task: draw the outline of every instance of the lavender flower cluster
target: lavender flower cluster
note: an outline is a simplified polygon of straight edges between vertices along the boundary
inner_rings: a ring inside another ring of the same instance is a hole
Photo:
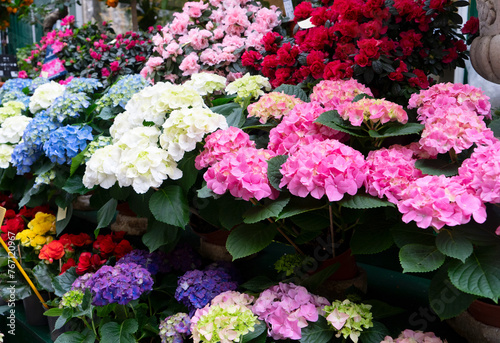
[[[159,325],[160,332],[159,333],[162,343],[183,343],[185,338],[191,333],[190,328],[190,318],[188,314],[180,312],[174,315],[168,317],[161,321]]]
[[[156,251],[150,254],[148,251],[144,250],[135,249],[118,260],[117,265],[121,264],[130,263],[134,263],[141,266],[149,271],[152,275],[156,275],[158,273],[166,273],[170,271],[170,266],[167,259],[167,254],[161,251]]]

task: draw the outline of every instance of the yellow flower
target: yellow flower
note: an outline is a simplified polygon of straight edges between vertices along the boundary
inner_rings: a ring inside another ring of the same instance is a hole
[[[28,224],[28,228],[32,229],[39,235],[43,235],[47,233],[47,232],[54,233],[56,229],[55,226],[56,219],[54,215],[46,213],[41,212],[37,212],[34,219],[31,220]]]
[[[41,235],[37,235],[31,240],[30,245],[37,250],[41,249],[43,245],[47,243],[46,238],[46,237]]]
[[[21,243],[24,246],[30,246],[30,242],[37,236],[33,231],[28,229],[23,231],[16,236],[16,238],[20,236],[20,237]]]

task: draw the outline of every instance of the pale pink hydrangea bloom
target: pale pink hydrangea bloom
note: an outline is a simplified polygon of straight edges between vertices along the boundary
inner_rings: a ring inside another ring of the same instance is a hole
[[[286,186],[291,194],[301,197],[305,197],[310,194],[313,198],[320,199],[326,194],[330,201],[338,201],[342,199],[345,193],[352,195],[356,194],[358,190],[366,180],[365,169],[366,171],[364,156],[358,151],[336,140],[326,140],[324,141],[315,141],[310,144],[301,147],[291,155],[283,165],[280,170],[283,176],[279,186],[280,188]]]
[[[447,341],[443,341],[439,338],[432,332],[415,331],[407,329],[405,330],[395,339],[387,335],[381,343],[446,343]]]
[[[310,95],[311,101],[316,101],[322,104],[325,108],[325,110],[335,110],[339,104],[346,102],[351,102],[354,98],[356,96],[360,94],[365,94],[373,96],[371,90],[367,87],[353,79],[347,80],[325,80],[321,81],[315,86],[314,86],[312,94]]]
[[[476,222],[483,223],[486,219],[486,209],[480,198],[464,186],[460,177],[454,177],[448,178],[442,174],[438,176],[425,176],[410,183],[407,188],[400,193],[401,199],[397,204],[399,211],[403,214],[402,219],[405,223],[415,221],[417,226],[421,228],[427,228],[431,226],[438,230],[442,228],[444,225],[453,226],[464,224],[469,222],[472,216]]]
[[[275,199],[280,195],[278,191],[271,187],[267,178],[267,161],[275,155],[272,152],[264,149],[244,148],[234,152],[225,154],[221,160],[210,167],[204,175],[204,179],[207,183],[207,187],[217,194],[223,195],[227,190],[235,197],[248,201],[254,198],[258,200],[265,198]]]
[[[479,116],[474,112],[459,106],[451,106],[436,108],[432,116],[427,118],[424,129],[419,142],[423,150],[427,150],[432,154],[435,150],[439,153],[446,153],[452,149],[457,153],[470,148],[474,143],[483,144],[490,144],[497,140],[492,131],[487,127],[481,116]]]
[[[366,161],[366,177],[365,188],[370,195],[382,198],[385,196],[390,202],[395,203],[400,199],[400,195],[403,189],[407,187],[409,183],[423,176],[422,172],[414,166],[416,161],[413,157],[413,152],[410,148],[397,145],[369,152]]]
[[[299,340],[302,336],[301,329],[308,326],[308,322],[316,322],[319,317],[319,313],[323,314],[321,309],[330,304],[326,298],[314,295],[308,292],[306,288],[292,283],[287,284],[283,283],[271,287],[260,294],[252,309],[255,314],[258,315],[260,320],[264,320],[268,328],[268,335],[277,340],[289,338],[293,340]]]
[[[336,109],[341,117],[346,120],[349,120],[352,125],[357,126],[361,126],[363,122],[367,123],[370,127],[374,124],[384,124],[388,122],[396,121],[403,124],[406,124],[408,120],[408,115],[401,105],[382,99],[371,99],[365,98],[355,102],[346,102],[338,104]]]
[[[425,118],[428,114],[432,114],[432,108],[437,108],[443,105],[456,103],[459,106],[475,112],[479,115],[483,115],[491,119],[491,105],[489,102],[489,97],[485,95],[482,90],[473,86],[454,83],[439,83],[426,90],[422,90],[418,93],[413,94],[410,98],[409,103],[409,108],[418,108],[417,112],[422,117],[421,120],[425,123]]]
[[[322,141],[326,139],[332,139],[343,140],[347,138],[347,134],[330,128],[326,126],[314,122],[325,110],[319,103],[313,102],[299,104],[290,111],[287,116],[283,118],[282,122],[270,131],[268,148],[279,155],[284,155],[292,153],[301,146],[316,141]]]
[[[500,203],[500,142],[498,139],[494,144],[476,147],[470,158],[465,160],[459,170],[459,176],[464,179],[464,184],[473,189],[476,195],[480,197],[483,202]]]
[[[249,114],[248,117],[257,117],[262,124],[265,124],[269,119],[280,120],[282,117],[287,116],[290,111],[297,105],[304,102],[294,96],[276,92],[271,92],[260,97],[259,101],[248,106],[247,110]]]
[[[193,52],[186,56],[179,66],[179,69],[183,71],[182,75],[185,76],[191,75],[199,72],[200,70],[200,66],[198,63],[199,58],[195,52]]]
[[[209,167],[223,158],[225,154],[233,153],[243,148],[251,147],[255,147],[255,143],[249,139],[249,135],[240,129],[235,127],[230,127],[224,130],[218,130],[212,133],[205,138],[204,150],[195,158],[195,167],[199,170]]]

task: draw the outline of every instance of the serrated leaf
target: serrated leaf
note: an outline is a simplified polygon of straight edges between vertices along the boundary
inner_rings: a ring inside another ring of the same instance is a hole
[[[441,320],[449,319],[457,316],[468,308],[471,303],[477,298],[472,295],[464,293],[458,290],[450,281],[447,274],[447,268],[441,268],[433,277],[430,283],[428,295],[429,295],[429,302],[431,307]]]
[[[71,332],[67,332],[62,334],[58,337],[54,343],[94,343],[96,338],[93,332],[89,331],[88,330],[85,334],[83,333],[73,331]]]
[[[330,277],[337,271],[340,266],[340,262],[333,263],[335,264],[330,265],[323,269],[311,275],[300,282],[300,284],[308,289],[314,293],[318,287],[323,284]]]
[[[403,268],[403,272],[429,272],[437,269],[445,262],[445,256],[438,250],[436,246],[431,246],[419,244],[409,244],[402,247],[399,254],[400,261]]]
[[[133,334],[138,330],[138,325],[137,320],[133,319],[127,319],[120,324],[116,322],[109,322],[101,326],[99,332],[101,336],[101,343],[137,343]]]
[[[302,329],[302,336],[299,341],[302,343],[326,343],[330,341],[334,334],[333,328],[329,327],[329,326],[326,320],[323,316],[319,316],[318,321],[311,323],[306,327]]]
[[[326,206],[325,202],[316,199],[310,198],[304,198],[292,197],[290,201],[276,219],[283,219],[291,217],[299,214],[308,212],[316,210],[322,208]]]
[[[112,111],[112,108],[108,106],[102,109],[97,117],[102,119],[104,120],[108,120],[114,118],[115,116]]]
[[[263,275],[259,275],[249,280],[241,285],[242,288],[248,290],[252,292],[261,292],[270,287],[276,284],[276,282]]]
[[[243,111],[240,105],[235,103],[229,103],[224,105],[216,106],[212,107],[211,110],[222,115],[226,117],[226,120],[229,126],[241,127],[245,119],[243,115]]]
[[[347,208],[356,209],[365,209],[385,207],[395,207],[395,205],[386,200],[377,198],[366,194],[357,194],[353,196],[345,196],[343,200],[340,201],[340,205]]]
[[[433,175],[438,175],[453,176],[458,174],[458,169],[459,165],[455,163],[449,163],[449,162],[437,159],[432,160],[428,159],[423,159],[415,161],[415,167],[421,170],[424,174]]]
[[[394,242],[390,230],[384,225],[367,225],[369,226],[356,227],[350,241],[350,246],[353,254],[373,254],[381,252],[392,246]]]
[[[305,102],[307,102],[310,100],[304,90],[302,90],[299,86],[293,85],[283,84],[281,85],[272,91],[275,92],[280,92],[285,94],[294,96],[299,99]]]
[[[198,175],[198,171],[195,166],[195,159],[199,152],[194,151],[192,152],[186,153],[182,159],[178,164],[178,168],[183,171],[183,177],[178,181],[180,185],[186,192],[192,187],[196,180]]]
[[[310,232],[314,232],[321,231],[329,226],[330,222],[328,217],[310,213],[306,213],[302,214],[299,214],[292,217],[291,220],[294,224],[301,228],[302,230]]]
[[[67,192],[71,194],[77,194],[82,195],[88,193],[90,190],[84,186],[82,180],[82,176],[78,175],[73,175],[68,178],[65,183],[62,189]]]
[[[243,215],[247,210],[253,206],[250,202],[245,201],[241,200],[237,200],[231,196],[224,196],[218,200],[218,215],[221,225],[226,229],[230,230],[237,225],[241,224],[243,221]],[[229,212],[228,209],[232,209]]]
[[[284,164],[287,160],[289,156],[287,155],[280,155],[273,157],[267,161],[268,166],[267,173],[268,180],[272,187],[278,190],[282,190],[279,186],[280,183],[283,176],[280,171],[282,164]]]
[[[335,111],[327,111],[319,116],[315,121],[315,122],[326,126],[338,131],[344,132],[357,137],[362,137],[364,136],[358,133],[356,127],[348,127],[346,123],[340,124],[339,119],[343,122],[343,119],[339,117],[338,113]]]
[[[54,289],[52,285],[52,279],[51,275],[53,275],[53,273],[49,270],[49,266],[43,262],[38,263],[33,269],[33,274],[36,278],[38,282],[43,288],[44,289],[49,292],[54,292]]]
[[[107,203],[98,210],[97,215],[98,224],[96,228],[96,230],[109,226],[116,214],[116,210],[118,202],[116,199],[110,199]]]
[[[276,228],[272,225],[247,224],[243,224],[232,230],[226,242],[226,248],[232,256],[234,260],[249,256],[262,250],[270,244],[274,238],[277,232]]]
[[[75,271],[75,267],[72,267],[69,269],[64,273],[53,278],[53,282],[52,282],[54,289],[54,293],[58,296],[62,296],[71,289],[71,286],[78,276]]]
[[[142,236],[142,241],[148,248],[151,253],[164,245],[175,242],[177,240],[179,233],[179,228],[168,224],[152,220],[148,226],[147,232]]]
[[[452,261],[448,270],[448,275],[453,285],[463,292],[481,297],[488,298],[496,302],[500,296],[500,251],[495,248],[485,248],[481,249],[477,248],[471,256],[463,263],[459,261]]]
[[[386,129],[382,129],[379,131],[370,130],[369,133],[370,137],[377,138],[382,138],[400,136],[407,135],[416,134],[420,133],[423,129],[424,125],[419,124],[415,123],[408,123],[404,125],[392,126]]]
[[[359,337],[360,343],[379,343],[383,341],[384,341],[385,337],[389,335],[390,335],[390,333],[388,329],[382,323],[374,321],[373,326],[367,329],[363,329]]]
[[[166,186],[153,194],[149,202],[149,206],[152,213],[158,221],[183,228],[189,223],[189,206],[185,194],[180,186]]]
[[[460,260],[463,262],[472,254],[473,250],[473,246],[470,240],[466,237],[464,233],[459,230],[455,230],[441,229],[436,239],[436,245],[440,252],[446,255]]]
[[[416,243],[427,245],[435,245],[435,237],[432,230],[424,230],[418,227],[413,223],[409,224],[405,224],[401,222],[391,227],[390,230],[393,236],[394,241],[399,248],[401,248],[407,244]]]
[[[243,336],[240,341],[242,343],[247,343],[252,342],[258,343],[256,342],[261,342],[261,340],[257,339],[264,334],[264,343],[267,335],[267,327],[265,323],[259,321],[254,327],[254,331],[252,331]]]
[[[277,217],[290,200],[290,196],[284,196],[263,205],[257,205],[251,208],[243,214],[244,223],[248,224],[252,224],[268,218],[272,218]]]

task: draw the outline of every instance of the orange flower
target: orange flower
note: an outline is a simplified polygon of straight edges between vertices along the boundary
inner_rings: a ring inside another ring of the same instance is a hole
[[[65,252],[63,244],[58,241],[52,241],[41,249],[39,256],[39,258],[43,260],[48,260],[50,264],[51,263],[55,260],[61,259],[65,254]]]

